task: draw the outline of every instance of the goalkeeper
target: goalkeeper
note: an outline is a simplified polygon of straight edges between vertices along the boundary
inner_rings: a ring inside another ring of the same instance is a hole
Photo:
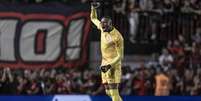
[[[123,56],[123,51],[124,47],[123,38],[121,34],[117,29],[113,27],[111,18],[107,17],[103,17],[100,22],[99,19],[98,21],[96,10],[97,7],[92,3],[91,10],[91,16],[90,14],[91,20],[101,32],[101,46],[102,62],[100,67],[101,71],[102,83],[103,84],[106,91],[106,94],[112,98],[112,101],[122,101],[122,100],[119,94],[118,88],[121,81],[121,63]]]

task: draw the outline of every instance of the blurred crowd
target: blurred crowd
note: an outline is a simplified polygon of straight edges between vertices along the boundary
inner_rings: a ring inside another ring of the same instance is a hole
[[[151,58],[147,61],[142,61],[139,67],[131,68],[132,66],[127,65],[122,67],[122,82],[120,88],[120,93],[123,95],[141,95],[139,96],[148,95],[154,95],[155,90],[156,86],[156,81],[155,77],[159,74],[165,72],[170,81],[170,89],[166,89],[170,91],[170,95],[187,95],[196,96],[201,95],[201,54],[200,39],[193,41],[192,46],[186,45],[184,39],[181,35],[178,40],[168,42],[167,46],[162,49],[160,53],[154,53]],[[9,67],[0,69],[0,94],[12,94],[16,95],[21,94],[26,94],[30,95],[41,94],[45,95],[54,94],[80,94],[101,95],[105,94],[103,86],[101,84],[100,72],[97,72],[93,69],[85,68],[81,69],[63,68],[51,68],[49,69],[45,68],[29,70],[30,69],[25,69],[11,70]]]
[[[0,70],[0,95],[9,95],[7,94],[16,95],[41,95],[64,94],[78,94],[101,95],[105,95],[104,89],[101,83],[100,72],[96,72],[90,69],[76,69],[68,68],[70,69],[64,68],[54,68],[46,69],[48,68],[35,69],[29,70],[31,69],[15,69],[13,70],[7,67]],[[156,76],[164,71],[170,81],[170,89],[166,89],[170,91],[170,95],[189,96],[197,96],[201,95],[201,70],[200,63],[195,63],[187,65],[186,63],[181,64],[177,61],[173,55],[169,53],[165,48],[162,53],[158,57],[153,55],[153,58],[146,62],[142,62],[140,66],[134,69],[131,68],[131,66],[122,66],[122,81],[120,87],[120,91],[121,95],[152,96],[153,96],[155,91],[156,85]]]
[[[201,13],[201,4],[200,0],[114,0],[112,4],[112,10],[109,14],[112,12],[112,17],[116,26],[124,35],[131,43],[148,43],[152,42],[154,43],[161,42],[166,43],[170,40],[174,40],[178,38],[179,35],[183,35],[187,42],[191,42],[192,40],[191,36],[196,34],[196,30],[201,28],[201,18],[200,20]],[[197,35],[200,37],[200,34]],[[105,14],[100,14],[103,15]]]
[[[42,69],[32,69],[34,70],[26,69],[19,69],[11,70],[11,69],[7,67],[8,68],[2,68],[0,71],[0,95],[10,94],[17,95],[42,95],[63,94],[95,94],[94,92],[100,84],[100,80],[98,75],[91,70],[85,70],[83,71],[79,70],[62,68]]]
[[[171,40],[178,38],[178,35],[183,35],[187,41],[191,41],[191,35],[196,35],[196,30],[201,27],[201,0],[0,0],[1,3],[5,2],[14,3],[22,3],[27,4],[38,3],[59,2],[67,4],[76,3],[90,6],[90,2],[95,1],[100,2],[101,6],[98,9],[98,17],[107,16],[111,16],[115,27],[120,30],[121,34],[122,32],[125,37],[127,41],[127,39],[132,43],[138,43],[163,42],[165,43]]]
[[[156,85],[155,84],[155,76],[164,70],[170,80],[171,89],[170,87],[170,95],[193,95],[191,96],[201,95],[201,18],[201,0],[104,0],[99,0],[104,5],[99,9],[101,10],[100,15],[111,15],[115,25],[131,43],[136,43],[163,42],[166,44],[163,48],[160,53],[153,53],[152,58],[147,61],[143,61],[139,67],[131,68],[133,66],[123,66],[122,69],[123,70],[122,81],[120,88],[120,93],[123,95],[154,95]],[[30,95],[41,94],[47,95],[52,94],[81,94],[100,95],[105,94],[103,87],[101,84],[100,73],[97,73],[89,69],[68,69],[64,68],[38,69],[30,70],[26,69],[12,70],[9,67],[0,69],[0,94],[26,94]],[[20,0],[18,1],[31,2],[43,2],[46,0]],[[90,0],[73,0],[82,3],[88,3]],[[68,2],[71,0],[63,0],[63,2]],[[15,2],[18,0],[10,0],[10,1]],[[109,10],[105,9],[112,8]]]

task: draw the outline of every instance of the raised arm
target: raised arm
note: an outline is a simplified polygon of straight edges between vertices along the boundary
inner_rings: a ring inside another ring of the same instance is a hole
[[[7,69],[7,73],[9,80],[9,81],[11,84],[14,80],[13,76],[9,67],[5,68]]]
[[[97,17],[97,13],[95,7],[91,6],[91,12],[90,17],[92,22],[96,25],[99,30],[100,28],[100,22]]]

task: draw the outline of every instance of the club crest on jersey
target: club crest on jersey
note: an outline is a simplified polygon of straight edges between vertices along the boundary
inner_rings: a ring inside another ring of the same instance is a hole
[[[109,43],[113,42],[112,41],[112,37],[109,35],[107,36],[106,37],[106,41]]]

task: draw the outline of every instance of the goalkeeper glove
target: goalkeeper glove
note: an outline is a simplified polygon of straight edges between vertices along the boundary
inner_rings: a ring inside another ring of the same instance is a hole
[[[104,73],[105,73],[110,69],[111,69],[112,66],[109,64],[110,65],[105,65],[100,67],[101,71]]]
[[[93,1],[91,4],[91,6],[95,8],[95,9],[99,7],[101,5],[100,2]]]

